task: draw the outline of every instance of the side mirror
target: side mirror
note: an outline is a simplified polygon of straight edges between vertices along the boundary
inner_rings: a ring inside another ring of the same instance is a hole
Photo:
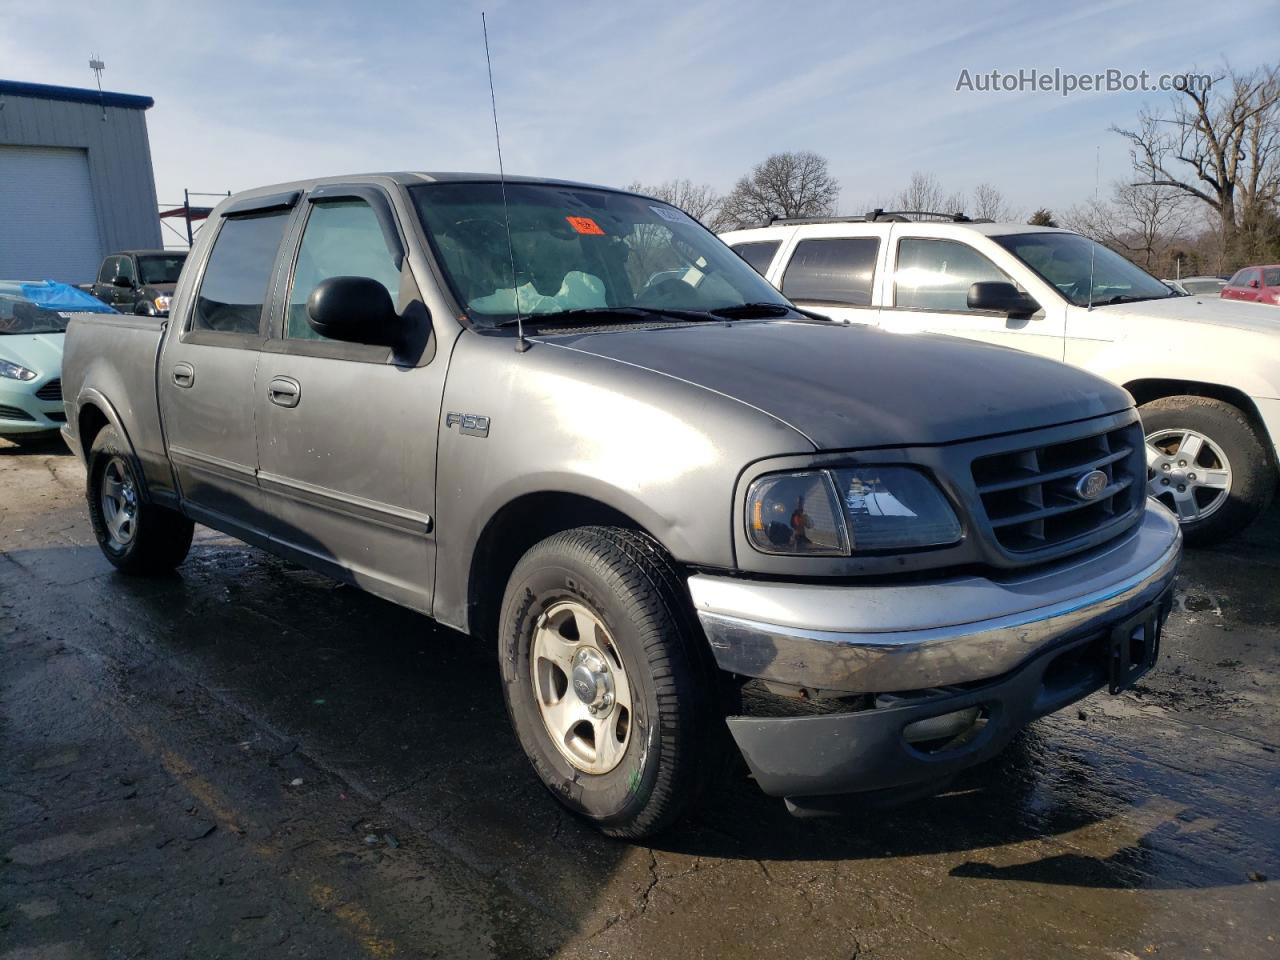
[[[1248,286],[1255,289],[1259,287],[1259,282],[1256,278],[1248,280]]]
[[[1020,291],[1011,283],[1000,281],[974,282],[970,287],[967,296],[967,305],[969,309],[1003,313],[1013,316],[1028,316],[1036,312],[1040,307],[1038,303],[1028,295]]]
[[[404,340],[405,324],[397,314],[389,293],[381,283],[370,278],[354,276],[335,276],[322,281],[309,295],[306,306],[308,321],[314,330],[331,340],[396,347]]]
[[[125,275],[116,275],[112,281],[112,286],[123,288],[134,288],[134,281]]]

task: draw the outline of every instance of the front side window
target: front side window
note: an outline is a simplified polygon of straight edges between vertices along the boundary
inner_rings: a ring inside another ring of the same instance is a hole
[[[255,334],[259,332],[268,285],[289,212],[284,211],[252,216],[229,218],[224,221],[218,234],[202,280],[194,311],[193,329],[244,334]]]
[[[314,204],[307,222],[298,254],[289,300],[285,334],[288,339],[327,339],[313,329],[307,319],[306,302],[312,291],[324,280],[337,276],[360,276],[376,280],[386,288],[394,303],[398,298],[400,273],[387,247],[374,210],[365,200],[352,199]]]
[[[185,252],[175,254],[141,256],[137,259],[142,284],[176,284],[186,257]]]
[[[828,238],[803,240],[798,243],[784,274],[782,290],[789,299],[796,302],[807,301],[825,304],[853,306],[870,306],[876,261],[879,254],[878,238],[862,238]]]
[[[1242,287],[1247,285],[1248,275],[1249,271],[1246,269],[1240,269],[1228,282],[1228,286],[1235,287]]]
[[[706,312],[755,304],[788,306],[779,293],[719,239],[675,207],[645,198],[605,190],[548,184],[507,184],[505,209],[500,183],[445,182],[414,187],[410,190],[436,257],[453,292],[474,323],[489,327],[515,322],[517,305],[525,317],[552,316],[570,311],[633,308]]]
[[[1011,253],[1058,290],[1061,295],[1076,306],[1093,306],[1167,298],[1178,295],[1161,281],[1107,247],[1078,234],[1066,232],[1030,232],[990,237],[993,241]]]
[[[778,240],[770,241],[754,241],[735,245],[731,248],[758,273],[763,276],[767,271],[780,244]]]
[[[117,276],[122,276],[132,281],[136,281],[135,269],[131,257],[125,256],[117,258]]]
[[[936,311],[968,311],[968,293],[972,284],[978,282],[1012,282],[1009,277],[984,256],[966,244],[955,241],[920,238],[904,238],[899,242],[897,261],[894,277],[896,306],[909,309]]]

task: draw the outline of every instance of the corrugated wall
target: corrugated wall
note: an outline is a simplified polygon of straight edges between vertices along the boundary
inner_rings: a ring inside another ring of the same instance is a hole
[[[101,106],[0,94],[0,144],[73,147],[87,150],[90,173],[104,253],[119,249],[158,248],[162,245],[154,177],[144,110],[107,106],[105,122]]]

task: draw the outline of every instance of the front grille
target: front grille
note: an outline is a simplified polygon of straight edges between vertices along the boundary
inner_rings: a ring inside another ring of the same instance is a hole
[[[35,396],[43,401],[54,402],[61,402],[63,399],[62,386],[60,378],[55,378],[42,386],[36,391]]]
[[[25,411],[21,409],[4,405],[0,405],[0,419],[5,419],[19,421],[34,421],[35,418]]]
[[[1034,551],[1062,544],[1120,523],[1143,505],[1145,486],[1145,458],[1141,426],[1135,424],[1042,446],[979,458],[972,463],[973,477],[995,538],[1004,549],[1014,552]],[[1106,475],[1106,484],[1097,496],[1088,500],[1075,491],[1078,480],[1096,469]]]

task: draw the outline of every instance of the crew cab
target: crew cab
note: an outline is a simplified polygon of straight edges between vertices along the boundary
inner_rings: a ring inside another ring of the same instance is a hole
[[[961,216],[875,210],[864,216],[775,222],[769,226],[726,233],[721,237],[795,303],[841,320],[903,333],[942,333],[1014,348],[1076,365],[1127,389],[1138,403],[1146,434],[1149,493],[1177,513],[1189,543],[1210,544],[1234,535],[1264,511],[1275,491],[1280,437],[1280,325],[1271,307],[1222,301],[1215,295],[1182,296],[1120,255],[1072,231],[1020,224],[971,221]]]
[[[112,254],[104,258],[95,282],[87,288],[89,292],[121,312],[152,316],[168,316],[172,294],[187,255],[187,251],[145,250],[129,250]]]
[[[722,771],[736,744],[761,788],[801,813],[828,813],[858,791],[889,800],[930,790],[1000,751],[1024,724],[1103,687],[1119,693],[1155,663],[1182,543],[1173,515],[1147,498],[1139,417],[1123,390],[1053,360],[940,336],[909,340],[812,315],[792,305],[703,227],[670,204],[630,193],[568,182],[477,175],[408,173],[304,181],[247,191],[219,204],[182,270],[167,323],[134,317],[74,318],[64,368],[67,443],[86,461],[90,520],[106,558],[127,573],[167,571],[184,560],[198,521],[497,644],[502,686],[516,733],[536,773],[559,801],[614,836],[641,837],[670,825]]]

